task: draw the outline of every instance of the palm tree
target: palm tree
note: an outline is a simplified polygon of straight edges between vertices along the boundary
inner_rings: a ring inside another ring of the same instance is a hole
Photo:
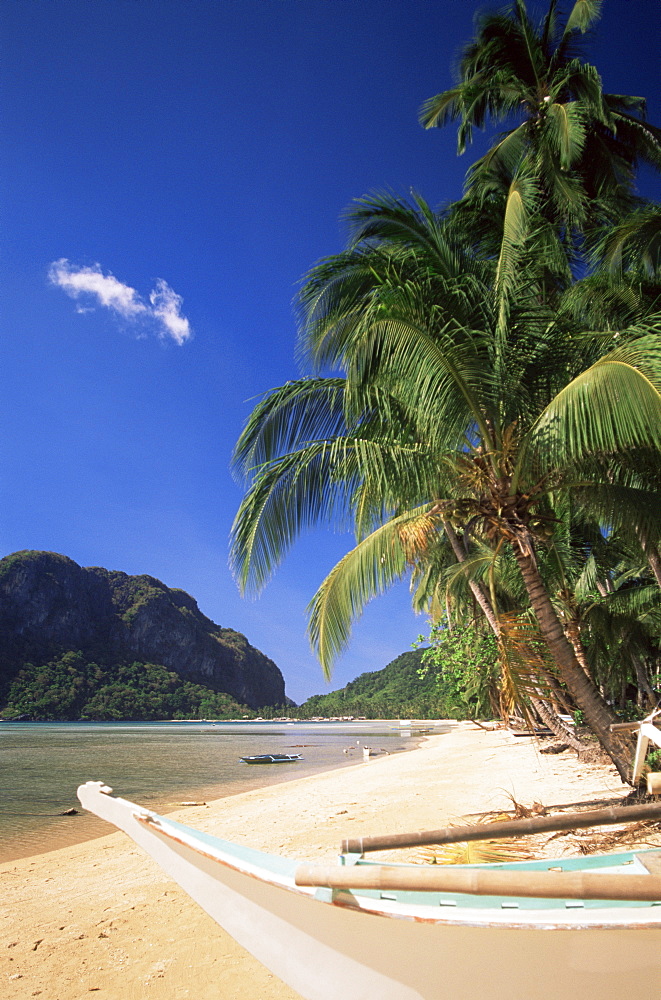
[[[594,497],[580,490],[577,496],[559,498],[555,510],[559,523],[543,556],[543,575],[566,634],[575,649],[579,662],[613,703],[624,709],[631,690],[635,686],[637,705],[653,707],[658,697],[651,686],[649,673],[656,674],[655,663],[658,656],[661,618],[661,597],[640,545],[638,517],[646,503],[658,504],[659,472],[645,490],[637,476],[638,499],[628,520],[621,518],[616,530],[612,518],[606,517],[600,501],[593,507]],[[608,489],[616,494],[617,488],[612,474]],[[630,487],[628,500],[636,494]]]
[[[508,547],[517,564],[531,608],[560,677],[624,778],[629,764],[609,728],[613,717],[567,638],[540,571],[538,553],[554,532],[553,498],[569,491],[608,490],[608,468],[639,447],[661,448],[661,350],[658,337],[661,319],[624,331],[593,334],[559,322],[552,306],[547,265],[522,269],[516,288],[510,273],[505,320],[497,287],[498,265],[453,241],[452,228],[419,198],[413,207],[396,198],[378,197],[361,201],[354,216],[355,234],[348,250],[314,267],[302,291],[302,349],[317,370],[340,368],[344,376],[301,379],[273,391],[256,407],[236,448],[236,463],[253,478],[233,528],[232,560],[242,587],[261,587],[298,532],[316,521],[339,521],[354,527],[358,543],[329,574],[311,603],[310,636],[326,670],[348,639],[351,623],[367,601],[405,574],[410,564],[422,564],[447,523],[467,540],[475,534],[496,551]],[[623,516],[627,489],[619,486],[619,508],[610,503],[608,517]],[[642,528],[658,531],[652,514]]]
[[[661,169],[661,131],[647,122],[644,98],[604,93],[598,70],[581,57],[580,39],[599,20],[601,0],[576,0],[563,24],[559,15],[557,0],[552,0],[540,25],[534,23],[523,0],[515,0],[508,10],[479,15],[475,37],[462,51],[457,85],[425,101],[419,117],[425,128],[440,127],[458,119],[458,153],[462,153],[472,140],[473,129],[490,123],[510,126],[486,154],[471,167],[468,176],[468,194],[481,199],[505,194],[522,169],[530,173],[540,190],[546,217],[576,232],[611,223],[634,208],[635,167],[642,161]]]

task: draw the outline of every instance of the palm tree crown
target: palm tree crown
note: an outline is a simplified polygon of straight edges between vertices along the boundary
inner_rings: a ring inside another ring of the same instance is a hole
[[[612,220],[635,208],[634,183],[636,165],[640,160],[661,168],[661,130],[646,122],[646,104],[644,98],[604,93],[598,70],[581,57],[580,39],[597,21],[602,5],[601,0],[577,0],[563,24],[556,0],[552,0],[540,25],[534,23],[523,0],[516,0],[507,11],[479,15],[474,39],[465,47],[459,65],[459,84],[425,101],[419,118],[426,128],[439,127],[458,119],[458,149],[461,154],[472,140],[473,129],[489,122],[513,124],[468,172],[468,192],[479,197],[504,191],[523,168],[535,178],[546,203],[546,215],[580,229]]]

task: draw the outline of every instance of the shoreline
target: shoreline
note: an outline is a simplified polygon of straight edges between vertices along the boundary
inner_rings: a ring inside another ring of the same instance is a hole
[[[18,771],[10,780],[7,766],[20,752],[20,744],[3,750],[7,779],[0,783],[0,796],[4,803],[0,821],[0,866],[8,862],[98,839],[104,835],[105,823],[81,811],[75,793],[76,786],[96,773],[115,785],[125,797],[138,801],[157,812],[169,814],[191,800],[207,802],[310,775],[351,766],[358,754],[343,755],[338,739],[353,744],[356,735],[369,744],[375,736],[364,734],[364,727],[395,729],[395,720],[372,720],[360,723],[352,737],[344,723],[338,732],[331,733],[332,727],[303,724],[304,732],[280,724],[272,740],[286,752],[292,752],[285,745],[310,736],[309,750],[303,750],[305,757],[294,766],[263,768],[237,765],[236,755],[231,751],[230,760],[215,757],[209,767],[209,742],[200,748],[208,755],[199,769],[196,748],[191,758],[191,742],[197,749],[197,740],[219,733],[227,751],[227,733],[223,727],[187,735],[183,758],[174,736],[170,736],[169,760],[175,771],[188,753],[188,763],[181,766],[187,780],[173,784],[165,773],[160,784],[161,761],[151,756],[150,738],[148,776],[131,774],[132,785],[128,788],[122,781],[121,745],[116,742],[110,747],[112,765],[97,756],[78,767],[64,780],[60,772],[54,784],[43,779],[30,798],[22,798],[17,783],[31,779],[17,760]],[[394,740],[388,752],[409,752],[419,744],[421,723],[413,725],[414,736],[403,740]],[[58,731],[81,725],[88,731],[88,723],[30,723],[27,727],[55,726]],[[135,730],[134,724],[103,724],[103,728]],[[432,721],[424,723],[424,728],[442,732],[447,728]],[[151,728],[172,728],[170,721],[142,724]],[[274,723],[262,720],[258,725],[271,729]],[[44,746],[39,744],[42,762],[45,768]],[[248,748],[247,753],[261,752],[256,745]],[[79,811],[76,815],[66,814],[71,807]],[[16,787],[17,799],[12,799],[12,787]],[[69,749],[64,742],[59,750]]]
[[[7,1000],[39,995],[44,1000],[80,1000],[92,991],[109,1000],[132,1000],[147,994],[156,1000],[297,1000],[299,996],[269,973],[230,938],[120,832],[111,833],[102,838],[0,865],[0,879],[5,905],[1,923],[0,952]],[[458,723],[446,734],[430,736],[410,751],[290,780],[209,802],[206,807],[181,808],[171,815],[185,824],[267,852],[314,862],[334,862],[342,837],[433,829],[489,812],[512,810],[512,798],[529,806],[537,800],[547,807],[616,803],[630,792],[610,766],[579,761],[571,751],[543,756],[531,740],[513,737],[507,730],[481,731],[471,723]],[[554,854],[563,854],[563,840],[553,840]]]

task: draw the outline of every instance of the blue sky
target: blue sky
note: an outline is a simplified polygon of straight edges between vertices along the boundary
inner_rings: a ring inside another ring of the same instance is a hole
[[[307,644],[305,607],[320,581],[351,544],[351,537],[318,530],[300,541],[258,601],[241,599],[227,569],[227,536],[242,492],[229,472],[231,450],[256,396],[298,374],[292,301],[299,279],[315,261],[343,246],[342,210],[355,198],[375,189],[418,190],[434,205],[458,198],[465,170],[481,146],[457,159],[453,130],[424,132],[416,122],[421,101],[453,83],[451,68],[459,47],[470,37],[477,4],[469,0],[52,0],[6,0],[2,8],[2,207],[0,371],[0,556],[25,548],[62,552],[81,564],[152,575],[193,595],[209,618],[238,630],[279,664],[293,700],[336,687],[406,651],[425,623],[410,612],[406,584],[369,606],[328,687]],[[661,123],[660,74],[661,12],[655,0],[607,0],[591,54],[609,91],[647,96],[650,121]],[[645,193],[660,194],[648,178]]]

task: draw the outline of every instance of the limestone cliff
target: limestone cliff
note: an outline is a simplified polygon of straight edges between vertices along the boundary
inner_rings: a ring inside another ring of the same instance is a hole
[[[285,703],[284,681],[279,668],[240,633],[218,625],[202,614],[193,598],[183,591],[170,588],[149,575],[131,576],[97,567],[83,568],[65,556],[48,552],[22,551],[0,560],[0,688],[5,688],[25,663],[39,664],[72,649],[104,663],[138,661],[161,665],[184,679],[230,695],[238,702],[254,708]]]

